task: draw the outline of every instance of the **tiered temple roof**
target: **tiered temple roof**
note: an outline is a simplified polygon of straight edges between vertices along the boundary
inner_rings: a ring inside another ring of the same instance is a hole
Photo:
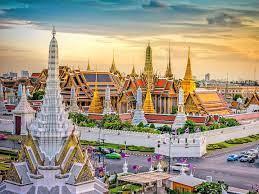
[[[231,114],[231,110],[229,109],[227,104],[223,98],[219,93],[215,91],[201,90],[202,91],[197,90],[194,92],[189,94],[186,99],[185,103],[185,107],[186,113],[196,115],[203,115],[207,114],[212,115],[217,115],[215,114],[222,115]]]

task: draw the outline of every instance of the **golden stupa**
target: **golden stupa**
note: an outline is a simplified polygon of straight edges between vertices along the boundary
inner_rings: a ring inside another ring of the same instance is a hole
[[[154,105],[153,104],[151,95],[150,88],[148,87],[145,100],[144,102],[143,109],[145,113],[155,113]]]
[[[191,67],[190,56],[190,48],[189,46],[188,54],[188,58],[187,65],[184,78],[181,84],[184,91],[184,94],[187,95],[190,93],[194,92],[196,88],[196,85],[194,80],[193,80]]]
[[[97,75],[96,73],[96,78],[95,89],[93,99],[91,102],[90,106],[88,110],[88,113],[101,113],[103,112],[103,108],[101,100],[99,94],[97,86]]]

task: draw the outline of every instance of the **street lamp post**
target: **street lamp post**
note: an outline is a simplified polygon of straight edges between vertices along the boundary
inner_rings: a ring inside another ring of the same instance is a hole
[[[169,160],[168,171],[170,175],[171,169],[171,147],[172,135],[172,131],[170,131],[169,134]],[[171,128],[172,130],[172,126],[171,124]]]
[[[104,149],[104,142],[105,140],[104,135],[102,139],[101,138],[102,142],[102,146]],[[104,153],[103,155],[102,160],[103,166],[102,164],[104,170]]]

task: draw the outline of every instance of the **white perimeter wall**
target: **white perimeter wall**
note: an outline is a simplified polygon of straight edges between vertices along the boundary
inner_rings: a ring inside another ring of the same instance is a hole
[[[185,142],[185,135],[179,135],[180,141],[179,143],[173,143],[172,148],[173,155],[180,155],[177,153],[184,153],[180,157],[200,157],[197,155],[202,155],[206,152],[205,148],[207,143],[208,144],[216,143],[235,138],[245,137],[251,135],[255,134],[259,134],[259,121],[248,124],[239,126],[220,129],[193,134],[188,136],[188,142],[190,142],[187,147],[183,141]],[[168,155],[169,145],[169,134],[162,134],[164,135],[157,134],[153,134],[137,132],[125,131],[120,131],[104,129],[93,128],[83,127],[78,127],[78,129],[81,133],[81,139],[83,140],[98,141],[99,138],[103,139],[104,137],[106,143],[124,144],[125,140],[127,143],[127,145],[131,145],[151,147],[155,147],[157,152],[163,154]],[[157,149],[158,140],[162,143],[159,151]],[[197,139],[205,137],[205,141],[200,141]],[[192,144],[194,138],[196,138],[196,142]]]

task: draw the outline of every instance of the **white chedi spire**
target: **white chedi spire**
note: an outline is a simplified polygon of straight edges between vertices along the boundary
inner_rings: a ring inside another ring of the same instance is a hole
[[[172,127],[174,129],[182,128],[184,126],[187,119],[187,117],[184,110],[184,91],[181,86],[179,89],[178,98],[178,111],[173,124]]]
[[[71,88],[70,101],[69,112],[80,112],[80,110],[77,104],[77,99],[76,95],[75,88],[73,85]]]
[[[142,106],[143,102],[142,104],[142,91],[140,87],[137,90],[137,97],[136,108],[134,112],[134,115],[132,120],[132,124],[137,125],[142,122],[143,124],[147,124],[147,121],[144,115],[144,112]]]
[[[105,98],[104,107],[103,114],[112,114],[112,107],[111,102],[110,91],[110,87],[107,85],[105,93]]]
[[[24,114],[34,113],[36,112],[31,106],[27,100],[26,92],[25,90],[25,86],[21,86],[22,90],[21,88],[22,91],[20,100],[18,104],[14,110],[13,109],[13,113],[26,113]]]
[[[54,26],[52,33],[53,36],[50,42],[49,48],[48,71],[48,77],[46,83],[45,94],[41,108],[35,120],[32,124],[30,128],[34,137],[38,140],[41,151],[50,159],[54,157],[60,149],[65,139],[71,134],[72,130],[72,124],[68,119],[68,115],[65,111],[65,107],[62,103],[63,99],[60,92],[59,67],[58,60],[58,45],[57,41],[55,37],[56,32]]]

